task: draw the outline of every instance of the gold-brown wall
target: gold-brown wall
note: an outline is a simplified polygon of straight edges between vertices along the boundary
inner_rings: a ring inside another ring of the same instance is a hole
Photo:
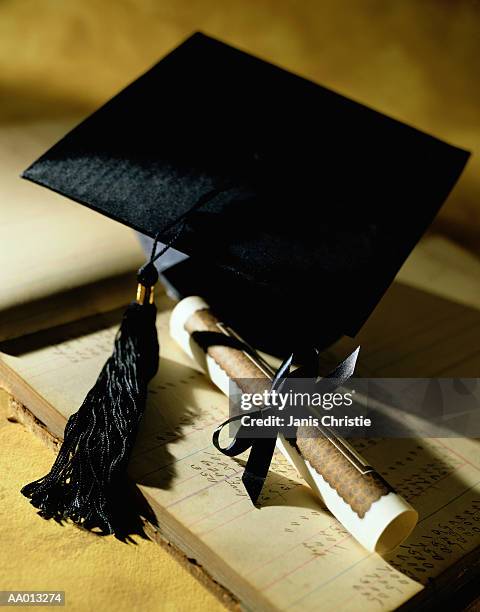
[[[201,30],[290,69],[473,152],[465,173],[442,212],[436,227],[480,253],[480,2],[472,0],[80,0],[0,0],[0,122],[87,113],[114,93],[195,30]]]

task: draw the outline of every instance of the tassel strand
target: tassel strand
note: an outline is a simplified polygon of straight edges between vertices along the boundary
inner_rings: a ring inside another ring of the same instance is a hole
[[[115,491],[124,475],[135,440],[139,424],[145,409],[148,382],[158,370],[159,348],[155,324],[156,318],[156,308],[153,302],[153,287],[158,278],[158,274],[153,263],[148,263],[139,271],[137,300],[128,306],[115,340],[113,353],[104,366],[94,386],[88,393],[79,410],[69,418],[65,429],[64,442],[50,472],[42,478],[24,486],[22,492],[40,512],[41,517],[61,520],[69,518],[77,524],[91,530],[97,529],[104,534],[114,533],[116,528],[115,511]]]

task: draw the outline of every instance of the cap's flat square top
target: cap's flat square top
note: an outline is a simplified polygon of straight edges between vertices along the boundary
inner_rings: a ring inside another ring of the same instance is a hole
[[[153,237],[189,209],[202,194],[224,183],[232,187],[194,213],[176,248],[210,262],[238,279],[252,293],[243,299],[254,304],[257,294],[272,300],[272,308],[293,312],[314,335],[325,324],[345,334],[354,334],[375,306],[415,244],[433,218],[462,171],[469,154],[333,92],[197,32],[71,132],[24,172],[24,176]]]

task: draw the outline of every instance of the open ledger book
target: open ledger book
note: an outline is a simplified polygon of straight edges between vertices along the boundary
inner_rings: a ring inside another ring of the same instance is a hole
[[[391,609],[410,599],[428,583],[480,547],[480,444],[466,439],[356,441],[360,450],[420,513],[420,522],[409,540],[386,559],[365,551],[320,505],[287,462],[278,455],[272,466],[259,509],[253,507],[241,484],[242,462],[219,454],[211,445],[212,429],[227,416],[227,399],[210,384],[168,336],[168,318],[172,304],[166,296],[159,299],[158,328],[162,355],[159,373],[150,386],[150,401],[130,466],[130,474],[157,515],[160,534],[201,565],[217,581],[251,609],[363,609]],[[480,312],[398,283],[390,290],[363,333],[362,369],[385,376],[410,372],[413,366],[423,375],[472,375],[477,359],[472,350],[480,339]],[[56,436],[60,436],[67,417],[77,409],[110,352],[120,312],[93,316],[5,343],[0,372],[2,386],[41,421]]]
[[[419,512],[419,523],[410,538],[386,559],[365,551],[323,507],[290,465],[278,453],[275,457],[258,508],[253,507],[241,482],[244,461],[219,454],[211,444],[212,430],[228,416],[228,402],[169,337],[168,322],[173,302],[164,294],[157,299],[161,356],[159,372],[150,385],[148,406],[128,472],[157,517],[156,533],[197,564],[225,596],[225,602],[238,601],[252,610],[391,610],[414,598],[414,602],[453,590],[478,571],[480,543],[480,442],[459,438],[419,440],[356,440],[356,447]],[[475,284],[480,275],[480,263],[442,239],[428,239],[419,245],[401,272],[401,281],[392,286],[358,338],[362,347],[358,371],[371,376],[478,376],[480,363],[480,294]],[[73,284],[53,288],[56,303],[71,304],[68,320],[61,320],[55,307],[50,326],[46,312],[35,314],[49,296],[35,296],[29,309],[29,300],[23,298],[21,312],[27,314],[25,332],[4,333],[0,359],[0,384],[13,398],[12,403],[34,415],[53,436],[61,438],[67,417],[77,410],[109,354],[122,311],[118,306],[135,289],[132,275],[129,294],[113,278],[122,279],[140,256],[129,232],[116,235],[116,249],[123,252],[122,269],[114,268],[110,282],[115,300],[109,305],[94,299],[95,265]],[[61,233],[69,232],[72,259],[81,258],[85,246],[75,241],[75,223]],[[7,304],[0,314],[0,329],[8,330],[16,306]],[[90,261],[102,255],[89,252]],[[50,236],[60,233],[50,228]]]

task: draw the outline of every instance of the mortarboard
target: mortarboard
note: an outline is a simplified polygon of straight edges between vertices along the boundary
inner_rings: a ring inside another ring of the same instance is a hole
[[[468,153],[340,95],[197,32],[62,139],[24,172],[23,176],[129,226],[190,256],[171,271],[185,292],[201,294],[243,334],[259,346],[283,352],[311,345],[323,346],[338,335],[355,335],[368,317],[451,190],[468,159]],[[141,324],[143,341],[116,348],[116,367],[125,355],[129,363],[145,353],[139,344],[147,343],[152,354],[156,344]],[[139,376],[138,402],[143,403],[148,379],[156,369],[156,358],[148,354],[146,368],[149,374]],[[155,276],[147,266],[140,276],[146,310]],[[103,388],[92,394],[100,407],[105,388],[118,381],[106,366],[100,378]],[[69,502],[70,516],[85,524],[76,493]],[[71,474],[71,459],[78,448],[78,440],[73,438],[62,468]],[[106,501],[102,499],[92,520],[105,513]],[[60,493],[49,494],[51,515]],[[102,446],[94,448],[103,470]],[[42,496],[51,484],[40,482]],[[119,444],[126,433],[118,427]],[[139,417],[134,410],[133,429]],[[101,525],[110,529],[108,518]]]
[[[192,206],[203,194],[224,184],[231,187],[190,215],[187,227],[175,245],[201,266],[197,274],[189,273],[190,282],[197,280],[210,302],[258,342],[278,343],[280,349],[289,351],[293,342],[322,343],[325,336],[356,334],[445,200],[469,157],[467,153],[331,91],[199,33],[195,34],[66,136],[25,172],[24,177],[54,190],[153,237],[169,240],[162,232]],[[246,296],[238,313],[238,294]],[[285,312],[289,312],[290,326],[285,323]]]

